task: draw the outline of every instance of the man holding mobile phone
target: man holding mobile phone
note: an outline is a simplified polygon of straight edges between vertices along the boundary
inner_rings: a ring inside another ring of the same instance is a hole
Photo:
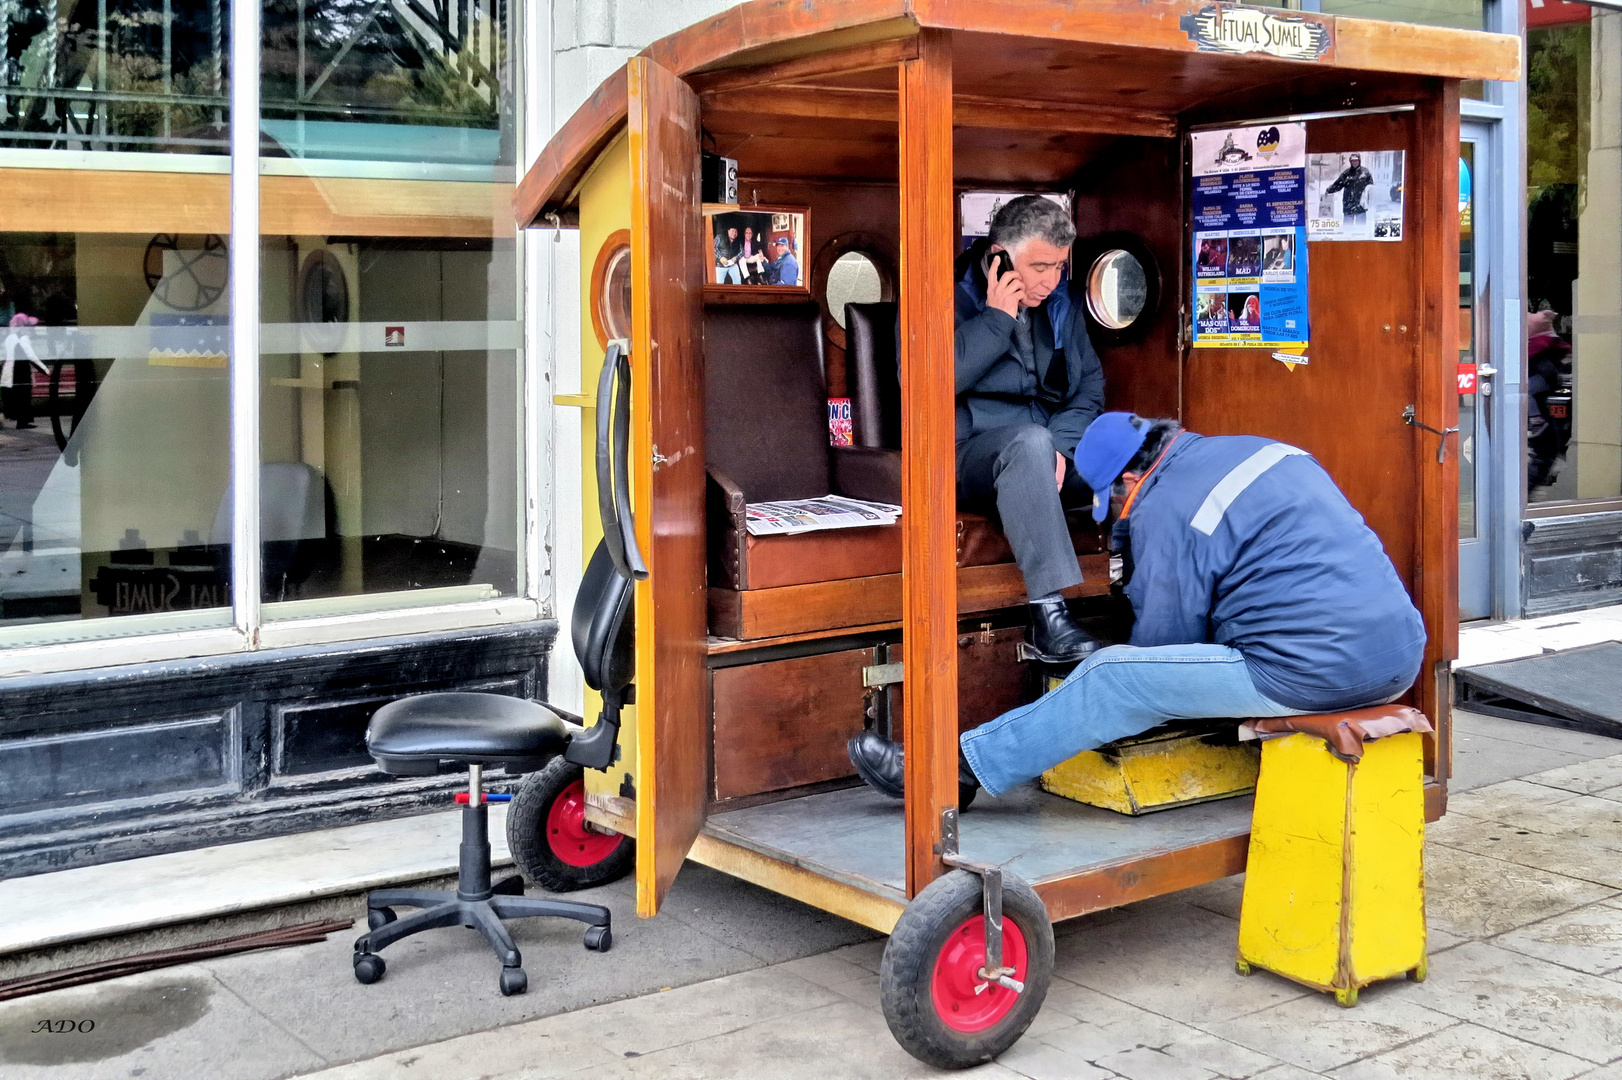
[[[988,257],[972,261],[956,290],[956,418],[958,499],[964,507],[997,513],[1026,583],[1031,615],[1030,645],[1045,659],[1056,664],[1081,660],[1099,645],[1075,624],[1060,591],[1083,581],[1064,515],[1066,506],[1087,506],[1091,498],[1070,457],[1090,421],[1103,411],[1103,374],[1086,330],[1081,304],[1073,302],[1062,276],[1077,232],[1066,210],[1047,197],[1032,195],[1013,199],[998,210],[991,222]]]

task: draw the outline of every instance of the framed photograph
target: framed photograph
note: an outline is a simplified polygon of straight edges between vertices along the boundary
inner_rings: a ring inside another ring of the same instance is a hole
[[[706,256],[705,295],[710,298],[737,300],[784,298],[793,299],[809,298],[810,288],[807,249],[809,207],[752,206],[706,215]]]

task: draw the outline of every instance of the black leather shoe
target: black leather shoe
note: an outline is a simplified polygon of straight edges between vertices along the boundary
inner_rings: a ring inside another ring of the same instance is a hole
[[[1032,603],[1028,605],[1031,618],[1030,646],[1042,662],[1053,664],[1076,663],[1102,647],[1100,643],[1076,625],[1065,604],[1059,603]]]
[[[882,794],[898,800],[904,797],[904,752],[900,744],[885,739],[874,732],[865,731],[849,739],[847,747],[850,760],[864,782]],[[959,750],[959,807],[965,811],[978,792],[980,784],[965,760]]]

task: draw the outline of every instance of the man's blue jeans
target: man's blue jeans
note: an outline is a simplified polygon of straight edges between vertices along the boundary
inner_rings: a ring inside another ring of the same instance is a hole
[[[1037,700],[962,734],[959,745],[988,795],[999,795],[1079,753],[1147,730],[1170,720],[1212,718],[1256,718],[1302,715],[1304,711],[1283,706],[1263,696],[1256,688],[1239,651],[1214,643],[1151,647],[1113,646],[1099,650],[1076,668],[1059,687]]]

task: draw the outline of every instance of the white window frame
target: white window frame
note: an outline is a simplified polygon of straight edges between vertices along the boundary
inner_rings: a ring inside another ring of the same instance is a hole
[[[516,282],[523,328],[517,412],[519,587],[516,595],[464,602],[443,603],[444,590],[432,590],[413,606],[410,592],[374,594],[388,605],[372,611],[265,620],[262,613],[259,498],[261,362],[259,180],[266,173],[392,177],[408,171],[412,179],[516,179],[511,169],[482,170],[465,166],[408,166],[342,161],[260,159],[261,14],[257,1],[230,4],[230,156],[0,149],[0,176],[5,168],[104,168],[139,171],[230,172],[231,220],[229,245],[231,473],[234,494],[231,609],[0,627],[0,677],[163,661],[415,634],[462,631],[554,616],[553,533],[551,346],[548,251],[553,236],[521,230],[517,239]],[[514,0],[517,161],[527,166],[550,133],[552,60],[549,4],[543,0]]]

